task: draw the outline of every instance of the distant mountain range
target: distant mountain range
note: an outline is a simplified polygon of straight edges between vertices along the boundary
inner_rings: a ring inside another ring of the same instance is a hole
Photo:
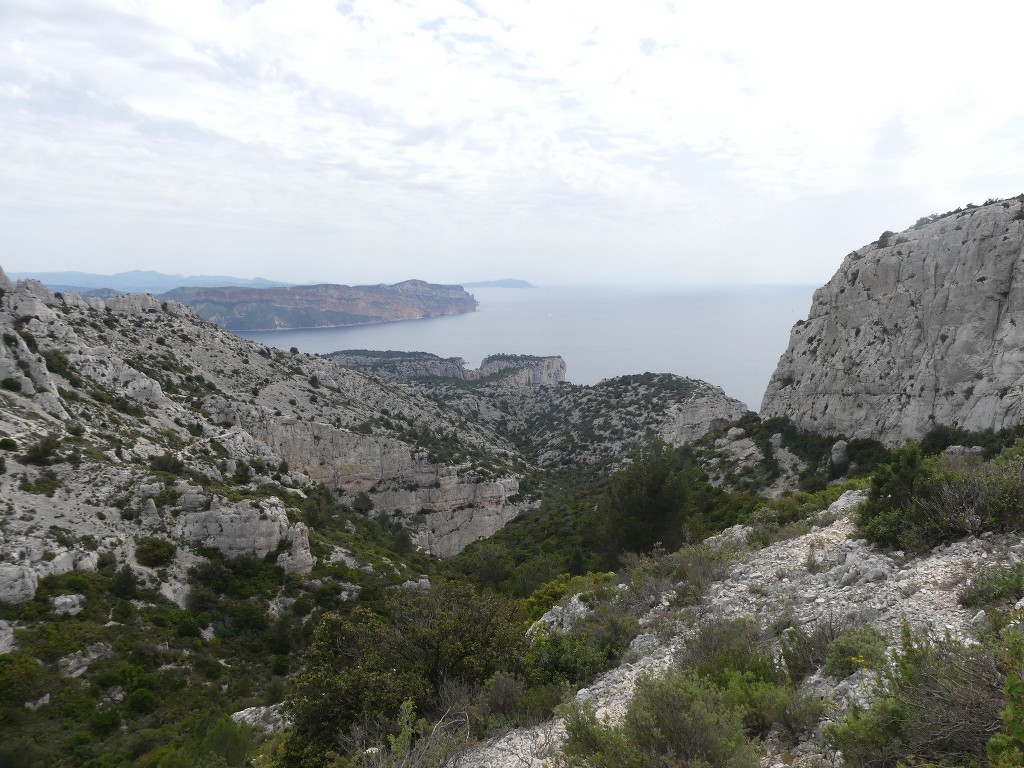
[[[51,272],[11,272],[7,274],[13,280],[34,279],[44,283],[52,290],[76,290],[82,292],[105,289],[129,293],[162,293],[178,287],[204,287],[237,286],[256,288],[284,287],[290,284],[258,278],[248,279],[216,275],[174,275],[151,271],[134,270],[110,275],[73,271]]]

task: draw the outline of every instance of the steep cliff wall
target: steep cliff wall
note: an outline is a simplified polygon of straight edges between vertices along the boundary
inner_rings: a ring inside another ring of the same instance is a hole
[[[921,436],[935,425],[954,425],[973,430],[998,429],[1024,422],[1024,285],[1021,281],[1024,244],[1024,200],[1017,198],[923,219],[903,233],[885,233],[881,239],[848,255],[833,278],[815,294],[808,319],[797,323],[765,393],[760,414],[788,417],[800,427],[823,433],[876,438],[895,445],[907,436]]]

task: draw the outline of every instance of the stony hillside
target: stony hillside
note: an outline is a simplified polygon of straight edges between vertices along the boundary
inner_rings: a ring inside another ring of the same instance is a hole
[[[808,532],[761,547],[753,543],[757,529],[740,525],[706,542],[730,558],[724,577],[710,584],[697,606],[679,605],[686,583],[668,583],[640,624],[644,629],[633,641],[623,663],[574,695],[575,702],[593,707],[600,722],[621,724],[640,678],[665,676],[702,643],[701,634],[715,627],[751,627],[780,661],[796,630],[812,635],[816,628],[833,627],[837,636],[853,627],[873,627],[880,641],[878,650],[892,660],[901,649],[904,626],[919,638],[975,641],[990,620],[985,611],[963,606],[961,597],[971,581],[1000,566],[1013,569],[1024,557],[1024,540],[1019,534],[973,538],[916,557],[879,549],[856,537],[855,517],[865,494],[852,490],[812,518]],[[879,669],[863,659],[838,673],[821,669],[825,654],[804,672],[797,690],[818,703],[794,733],[770,731],[761,745],[763,766],[842,764],[840,755],[822,737],[829,724],[841,722],[852,706],[869,707],[878,691]],[[516,768],[564,765],[558,759],[566,736],[565,719],[558,717],[531,728],[517,729],[469,751],[456,763],[463,768]],[[586,616],[588,608],[577,599],[557,609],[563,630]]]
[[[445,573],[442,561],[537,505],[549,472],[580,461],[579,472],[621,464],[637,444],[658,433],[682,443],[742,413],[741,405],[710,385],[672,376],[622,377],[590,388],[565,385],[563,361],[494,355],[476,376],[408,380],[373,376],[322,357],[279,351],[234,336],[175,301],[142,294],[85,300],[73,293],[56,294],[34,280],[13,284],[0,272],[0,681],[1,764],[78,766],[115,755],[124,764],[155,766],[194,764],[196,754],[231,754],[221,736],[253,741],[226,714],[247,709],[238,719],[281,724],[279,704],[322,617],[363,615],[404,593],[429,594],[427,574]]]
[[[192,308],[202,317],[230,330],[260,330],[292,328],[332,327],[446,316],[475,311],[478,302],[460,286],[432,284],[417,280],[409,280],[393,285],[356,286],[330,284],[266,288],[242,287],[182,287],[163,293],[160,298],[178,301]]]
[[[0,428],[9,444],[6,473],[0,483],[12,513],[5,525],[5,565],[0,566],[0,594],[6,599],[27,599],[39,577],[61,570],[94,567],[96,556],[74,543],[82,540],[116,542],[117,559],[132,561],[131,531],[158,532],[234,555],[247,551],[262,556],[294,541],[296,563],[308,560],[304,533],[289,527],[287,509],[275,498],[321,482],[348,505],[363,496],[374,511],[407,528],[419,547],[442,558],[493,532],[535,502],[520,493],[520,480],[539,466],[564,463],[580,456],[607,461],[656,427],[677,442],[701,435],[713,424],[737,416],[739,405],[706,384],[686,381],[675,395],[651,382],[610,382],[594,388],[535,386],[539,369],[496,357],[487,362],[488,375],[467,390],[460,381],[424,387],[388,382],[314,356],[284,353],[235,337],[200,319],[183,305],[145,295],[84,302],[73,294],[56,295],[37,282],[11,283],[3,278]],[[543,360],[543,383],[560,378],[564,363]],[[50,439],[55,448],[41,460],[27,459],[25,451]],[[55,549],[48,530],[53,526],[64,529],[68,546]],[[594,432],[615,438],[594,447]],[[531,431],[537,436],[528,451],[522,438]]]
[[[727,396],[718,386],[676,375],[647,373],[609,378],[591,386],[565,384],[555,387],[523,388],[512,372],[469,386],[458,380],[416,380],[415,387],[438,402],[455,404],[467,419],[491,427],[514,443],[540,467],[554,469],[561,467],[606,468],[619,465],[636,445],[657,437],[674,446],[687,444],[742,417],[747,412],[742,402]]]
[[[952,425],[971,430],[998,429],[1023,423],[1022,394],[1024,383],[1024,289],[1016,277],[1024,259],[1024,196],[924,218],[902,233],[885,232],[879,240],[848,255],[833,278],[815,294],[808,319],[797,323],[765,393],[760,415],[788,417],[799,427],[821,433],[876,438],[895,445],[908,436],[921,436],[936,425]]]

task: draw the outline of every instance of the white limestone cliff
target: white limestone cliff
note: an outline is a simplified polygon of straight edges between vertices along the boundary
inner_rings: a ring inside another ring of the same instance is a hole
[[[1024,202],[1019,198],[925,219],[900,234],[888,233],[878,242],[849,254],[833,278],[815,293],[808,319],[797,323],[763,398],[762,417],[785,416],[802,428],[826,434],[877,438],[893,446],[908,436],[919,437],[938,424],[975,430],[1000,429],[1024,422],[1024,287],[1017,272],[1024,269]]]

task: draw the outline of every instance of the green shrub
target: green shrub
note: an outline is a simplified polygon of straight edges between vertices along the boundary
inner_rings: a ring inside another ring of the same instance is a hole
[[[650,766],[707,766],[711,768],[753,768],[759,764],[756,750],[746,738],[740,713],[729,706],[720,690],[706,680],[690,672],[676,670],[659,679],[643,678],[638,681],[635,694],[621,726],[612,727],[599,723],[592,709],[576,707],[569,712],[566,722],[567,736],[563,751],[566,765],[590,768],[646,768]]]
[[[150,457],[149,462],[151,469],[176,475],[184,471],[184,462],[173,454],[168,452],[160,455]]]
[[[224,766],[242,766],[246,764],[246,760],[252,743],[252,729],[247,725],[233,722],[229,717],[225,716],[217,720],[209,729],[203,739],[201,753],[222,758]]]
[[[567,633],[553,631],[539,633],[534,639],[524,658],[524,667],[531,684],[539,685],[548,684],[583,685],[591,681],[600,673],[616,663],[623,649],[612,650],[593,645],[585,633]]]
[[[784,722],[795,701],[793,688],[785,672],[776,661],[768,645],[770,639],[763,636],[754,620],[742,618],[731,620],[715,620],[706,622],[686,644],[678,659],[680,665],[713,684],[719,689],[730,707],[740,714],[745,728],[751,733],[765,735],[776,725]]]
[[[51,464],[56,463],[59,459],[57,451],[60,446],[60,441],[56,435],[49,434],[28,447],[23,456],[23,460],[25,463],[43,466],[47,466]]]
[[[359,606],[346,617],[326,613],[318,624],[300,672],[293,677],[292,709],[296,723],[286,745],[285,764],[299,764],[311,751],[332,749],[335,734],[365,720],[376,721],[386,728],[394,723],[404,702],[409,701],[420,712],[437,705],[444,681],[459,679],[469,686],[481,685],[499,671],[508,670],[520,663],[524,649],[524,623],[515,603],[496,595],[478,593],[467,585],[440,581],[427,591],[401,590],[386,595],[377,614]]]
[[[1003,532],[1020,529],[1024,523],[1020,514],[1020,500],[1024,495],[1024,440],[1003,449],[991,462],[985,462],[975,455],[942,455],[926,458],[919,444],[911,443],[893,453],[893,461],[876,472],[867,503],[862,510],[859,523],[861,531],[869,540],[913,552],[925,551],[937,545],[986,531]]]
[[[129,711],[140,714],[147,714],[156,710],[159,705],[159,701],[156,695],[150,690],[143,688],[139,688],[130,692],[125,699],[125,705]]]
[[[990,606],[999,603],[1014,603],[1024,595],[1024,566],[1019,565],[1011,566],[995,566],[984,569],[973,577],[960,593],[959,599],[961,604],[966,607]]]
[[[860,621],[853,616],[837,618],[831,614],[819,621],[809,630],[796,627],[787,629],[780,637],[780,645],[787,673],[794,685],[798,684],[823,666],[826,660],[829,647],[842,633],[860,625]]]
[[[21,382],[17,379],[11,377],[7,377],[0,380],[0,387],[6,390],[14,392],[22,392],[22,387]]]
[[[992,736],[987,746],[987,755],[992,764],[1001,768],[1015,768],[1024,764],[1024,681],[1021,677],[1019,671],[1007,675],[1004,687],[1005,706],[1000,714],[1002,726],[998,733]]]
[[[897,656],[895,665],[884,672],[878,694],[869,710],[853,708],[844,719],[826,729],[826,742],[843,753],[844,764],[853,768],[893,768],[913,757],[922,761],[947,765],[979,764],[984,761],[989,738],[999,730],[1003,693],[1003,681],[999,666],[982,645],[966,645],[950,639],[933,642],[915,637],[904,627],[902,653]]]
[[[169,565],[174,559],[177,549],[173,543],[154,537],[142,537],[136,540],[136,558],[140,565],[151,567],[161,567]]]
[[[24,477],[19,484],[19,489],[30,493],[52,497],[57,489],[62,487],[62,482],[58,476],[51,470],[43,470],[33,482]]]
[[[750,674],[753,679],[775,683],[784,679],[784,674],[767,648],[768,638],[764,637],[755,621],[745,618],[733,619],[722,619],[706,622],[686,644],[679,656],[679,664],[710,680],[721,688],[727,687],[733,673]]]
[[[885,664],[887,643],[886,637],[876,628],[870,625],[864,625],[843,631],[828,647],[823,670],[826,675],[842,678],[847,677],[860,669],[879,669]]]

